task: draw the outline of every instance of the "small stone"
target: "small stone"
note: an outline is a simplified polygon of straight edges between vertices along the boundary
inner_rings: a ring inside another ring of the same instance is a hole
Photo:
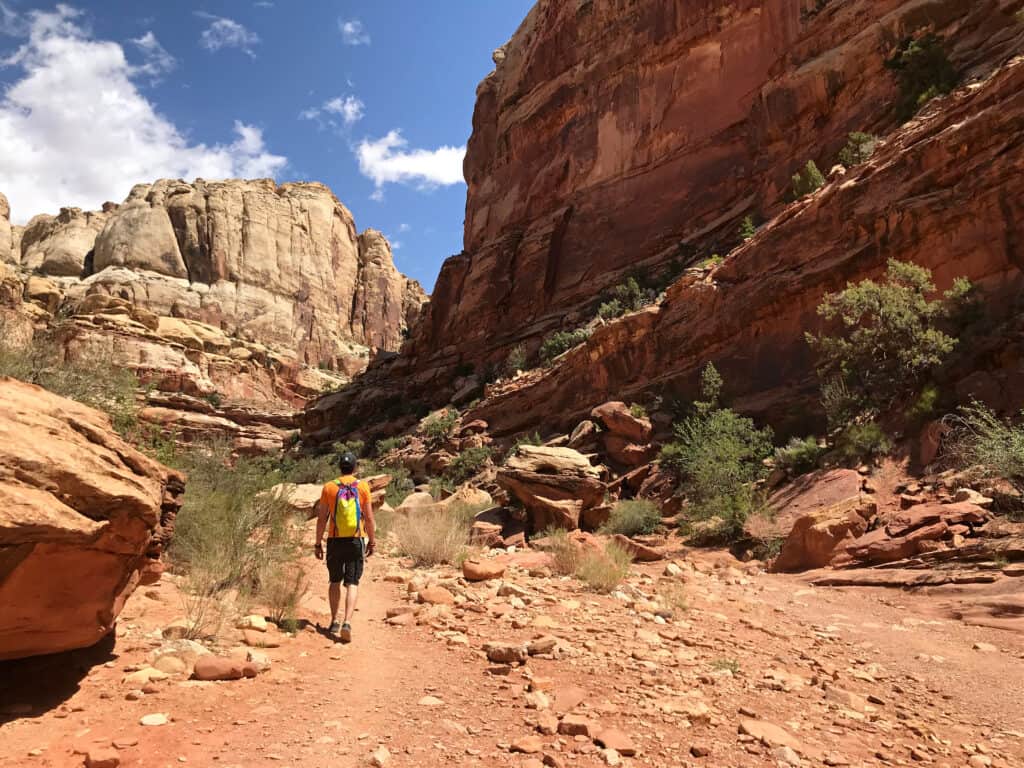
[[[706,745],[698,744],[692,744],[689,751],[692,756],[698,758],[705,757],[711,754],[711,750]]]
[[[558,637],[547,635],[529,642],[527,645],[527,653],[531,656],[546,654],[550,653],[554,650],[558,643]]]
[[[120,757],[114,749],[108,747],[106,748],[99,748],[89,749],[84,762],[85,768],[118,768],[121,761]]]
[[[513,742],[510,748],[511,752],[527,754],[536,754],[541,752],[543,748],[543,742],[539,736],[533,735],[528,735]]]
[[[455,599],[453,594],[443,587],[437,586],[425,588],[419,591],[419,602],[432,605],[455,605]]]
[[[622,760],[618,752],[613,749],[603,749],[600,753],[603,760],[609,766],[618,766],[622,765]]]
[[[167,715],[163,713],[154,713],[152,714],[147,714],[140,718],[140,724],[144,726],[161,726],[165,725],[170,721]]]
[[[239,629],[251,629],[255,631],[264,632],[268,631],[268,623],[263,616],[253,614],[246,616],[239,620],[235,627]]]
[[[984,642],[977,642],[973,644],[973,649],[979,651],[989,653],[998,652],[998,648],[994,645]]]
[[[417,703],[421,706],[432,707],[443,706],[445,702],[441,699],[430,695],[428,695],[421,698]]]
[[[484,650],[487,655],[488,660],[493,663],[502,664],[525,663],[528,657],[528,653],[525,646],[508,643],[496,642],[491,642],[484,645]]]
[[[636,748],[630,738],[623,732],[615,728],[608,728],[601,731],[595,738],[595,742],[607,749],[613,749],[621,755],[628,757],[636,755]]]
[[[371,754],[369,763],[376,768],[382,768],[387,765],[391,758],[391,755],[387,747],[381,746]]]

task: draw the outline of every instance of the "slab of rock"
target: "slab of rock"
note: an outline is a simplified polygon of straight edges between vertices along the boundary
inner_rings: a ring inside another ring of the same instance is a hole
[[[32,385],[0,378],[0,550],[6,554],[0,586],[0,660],[92,646],[111,630],[125,601],[139,583],[143,569],[159,556],[171,535],[184,486],[184,478],[131,447],[114,432],[106,415]]]
[[[747,718],[740,721],[739,733],[748,735],[769,747],[777,747],[782,746],[791,748],[798,752],[803,751],[803,746],[798,739],[782,727],[767,721]]]
[[[873,502],[866,504],[859,494],[819,510],[809,512],[797,519],[782,546],[780,553],[770,565],[770,570],[774,572],[793,572],[823,567],[829,564],[838,552],[842,552],[845,545],[851,543],[866,532],[869,520],[874,512]]]
[[[608,749],[614,750],[621,755],[628,757],[636,755],[637,750],[632,740],[628,735],[616,728],[607,728],[602,730],[596,735],[594,739],[596,743]]]
[[[598,505],[603,501],[606,489],[599,470],[593,466],[585,456],[571,449],[524,445],[498,470],[496,479],[499,485],[520,500],[527,510],[532,530],[539,531],[551,525],[572,529],[578,527],[580,512]]]
[[[623,437],[629,443],[646,443],[650,440],[652,429],[651,421],[646,417],[637,417],[633,415],[629,407],[623,402],[609,402],[592,409],[591,418],[601,424],[609,433]]]
[[[622,534],[616,534],[612,537],[612,541],[619,545],[623,549],[630,554],[634,561],[643,562],[652,562],[659,561],[664,559],[664,554],[660,551],[628,537]]]
[[[507,566],[504,562],[496,560],[480,559],[468,559],[463,562],[462,570],[464,578],[468,581],[474,582],[491,580],[501,578],[504,574]]]
[[[496,664],[502,664],[525,663],[528,658],[528,652],[525,645],[506,642],[494,641],[485,644],[483,649],[489,661]]]
[[[211,655],[202,656],[196,660],[192,676],[195,680],[214,681],[225,681],[256,677],[259,672],[257,665],[249,662],[242,662],[235,659]]]
[[[445,588],[440,586],[430,586],[419,591],[418,596],[419,602],[431,605],[452,605],[456,602],[453,594]]]

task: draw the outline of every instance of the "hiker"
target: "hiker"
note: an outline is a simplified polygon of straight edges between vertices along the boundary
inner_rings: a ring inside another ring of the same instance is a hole
[[[329,598],[331,613],[330,633],[345,642],[351,642],[352,634],[350,622],[356,607],[358,587],[364,569],[364,558],[373,554],[375,547],[375,526],[370,485],[355,478],[357,459],[352,453],[346,451],[339,459],[340,477],[323,485],[318,511],[315,550],[316,559],[324,559],[323,536],[327,531],[326,563],[329,575]],[[346,590],[344,621],[339,624],[338,617],[342,583]]]

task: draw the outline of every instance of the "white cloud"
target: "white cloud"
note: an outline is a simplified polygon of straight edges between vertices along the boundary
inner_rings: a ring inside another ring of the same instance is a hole
[[[331,116],[339,117],[345,127],[349,128],[365,116],[365,104],[357,97],[353,95],[346,95],[330,99],[318,107],[311,107],[299,113],[299,119],[317,121],[321,128],[328,126],[334,128],[339,128],[338,122]]]
[[[163,76],[171,72],[177,65],[177,61],[159,42],[151,30],[140,38],[132,39],[130,42],[137,47],[144,56],[145,62],[142,66],[135,68],[139,72],[149,76],[154,80],[158,80]]]
[[[365,104],[355,96],[349,95],[345,97],[337,97],[326,102],[323,106],[324,111],[341,116],[346,126],[350,126],[359,121],[364,115]]]
[[[365,31],[362,22],[356,19],[348,20],[339,19],[338,23],[342,36],[343,44],[354,46],[363,45],[368,45],[372,42],[369,34]]]
[[[237,48],[251,57],[255,58],[254,46],[258,45],[261,41],[259,36],[240,23],[229,18],[215,16],[204,12],[195,14],[211,21],[210,26],[200,34],[200,45],[211,52],[215,52],[223,48]]]
[[[260,129],[237,120],[234,124],[235,139],[227,144],[192,143],[142,95],[133,79],[146,74],[143,68],[130,66],[120,43],[93,39],[78,21],[79,11],[60,4],[54,12],[32,12],[25,15],[25,42],[3,63],[20,71],[0,98],[0,146],[5,157],[0,165],[0,190],[8,195],[16,221],[23,222],[38,212],[55,212],[63,205],[97,209],[106,199],[122,200],[134,184],[163,178],[213,178],[274,176],[284,168],[287,159],[268,152]]]
[[[383,200],[383,186],[389,183],[414,184],[423,189],[464,183],[462,164],[467,147],[442,146],[434,150],[416,149],[407,149],[408,143],[398,130],[392,130],[382,138],[375,140],[364,139],[355,149],[361,173],[374,182],[376,189],[371,199]]]
[[[401,223],[399,227],[399,231],[403,233],[406,232],[410,231],[411,228],[409,224],[405,223]]]

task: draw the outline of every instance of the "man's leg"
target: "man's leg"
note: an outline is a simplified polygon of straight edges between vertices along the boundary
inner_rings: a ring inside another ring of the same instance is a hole
[[[337,622],[337,616],[339,611],[341,594],[341,582],[331,582],[329,586],[329,599],[331,614],[331,623],[333,624]]]
[[[358,592],[358,586],[355,584],[346,584],[346,593],[344,623],[349,624],[356,607]]]

